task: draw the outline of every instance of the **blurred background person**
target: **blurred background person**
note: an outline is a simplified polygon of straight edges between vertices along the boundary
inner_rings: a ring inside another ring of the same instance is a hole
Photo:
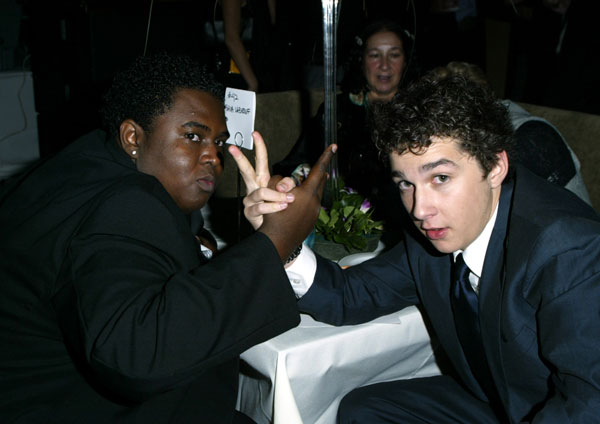
[[[210,16],[204,24],[204,55],[208,60],[207,52],[215,53],[209,59],[214,62],[215,72],[226,86],[258,92],[267,92],[297,89],[301,87],[303,61],[306,38],[302,31],[308,15],[303,4],[292,2],[277,2],[277,0],[215,0]]]
[[[213,62],[213,69],[221,81],[229,87],[258,91],[259,85],[267,87],[272,67],[269,63],[273,29],[276,21],[276,0],[214,0],[211,15],[204,24],[205,50],[214,53]]]
[[[271,33],[276,20],[276,0],[220,0],[224,27],[224,40],[231,57],[231,61],[229,65],[229,73],[231,78],[235,75],[241,75],[246,85],[245,89],[253,91],[259,91],[259,80],[257,74],[269,69],[263,69],[264,56],[268,53]],[[233,82],[227,86],[235,86]]]
[[[590,198],[581,173],[579,160],[557,128],[545,119],[532,115],[516,103],[505,98],[502,102],[507,108],[514,130],[514,159],[539,176],[571,191],[587,203],[591,204]],[[440,78],[444,78],[451,74],[461,75],[490,89],[489,83],[482,69],[475,64],[453,61],[446,66],[435,68],[431,73]]]

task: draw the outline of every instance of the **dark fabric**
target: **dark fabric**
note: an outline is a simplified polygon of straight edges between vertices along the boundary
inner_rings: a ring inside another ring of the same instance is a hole
[[[457,335],[466,358],[473,373],[494,409],[498,409],[499,404],[497,395],[483,348],[479,323],[479,307],[478,296],[474,291],[469,280],[470,270],[464,261],[462,253],[459,253],[451,267],[452,273],[451,293],[450,299]]]
[[[246,415],[238,411],[235,411],[234,419],[233,420],[232,424],[256,424],[254,420],[253,420]]]
[[[454,380],[447,376],[437,376],[435,377],[393,381],[366,386],[354,390],[343,398],[339,407],[338,418],[338,424],[394,424],[398,423],[409,424],[445,423],[484,424],[500,423],[487,403],[474,397]]]
[[[457,256],[452,268],[452,279],[450,300],[454,317],[457,334],[467,358],[471,364],[473,369],[477,369],[477,366],[473,367],[474,363],[471,362],[471,358],[480,358],[485,355],[481,342],[481,335],[479,326],[478,307],[477,295],[474,291],[469,280],[469,275],[470,271],[463,258],[462,253]]]
[[[547,180],[560,186],[564,186],[576,175],[576,169],[570,153],[562,138],[553,127],[542,121],[530,121],[524,123],[516,129],[514,137],[515,139],[515,159],[537,175]]]
[[[510,422],[524,421],[578,423],[598,422],[600,406],[600,322],[599,317],[600,293],[600,221],[596,212],[573,194],[534,175],[523,167],[517,166],[515,175],[503,183],[497,218],[486,254],[480,282],[479,304],[479,321],[485,356],[502,405]],[[460,381],[475,398],[485,402],[486,397],[470,369],[455,330],[449,297],[451,265],[450,255],[437,253],[420,234],[407,227],[403,242],[376,258],[345,270],[319,257],[314,285],[298,302],[299,308],[319,320],[337,325],[358,323],[412,304],[420,304],[425,312],[433,330]],[[436,380],[431,380],[431,387],[435,388]],[[423,402],[430,401],[425,393]],[[458,404],[448,408],[461,408]]]
[[[273,244],[259,232],[208,262],[201,253],[189,223],[156,178],[137,172],[130,158],[101,132],[94,132],[75,142],[53,158],[40,164],[22,178],[5,182],[0,198],[0,422],[46,423],[84,422],[88,423],[171,422],[226,423],[232,421],[237,393],[239,353],[296,325],[299,321],[295,298]]]

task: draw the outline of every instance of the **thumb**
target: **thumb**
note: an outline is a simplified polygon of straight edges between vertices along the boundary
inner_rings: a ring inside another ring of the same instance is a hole
[[[307,185],[312,187],[317,190],[321,190],[324,185],[327,178],[327,174],[328,166],[337,150],[337,144],[332,144],[326,148],[312,168],[306,180],[303,185]]]

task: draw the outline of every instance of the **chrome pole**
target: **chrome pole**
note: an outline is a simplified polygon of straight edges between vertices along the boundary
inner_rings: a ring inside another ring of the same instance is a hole
[[[336,73],[337,63],[336,44],[337,28],[339,17],[339,9],[341,6],[341,0],[322,0],[323,16],[323,41],[324,63],[324,132],[325,148],[332,144],[337,142],[336,92]],[[324,199],[325,206],[329,206],[334,201],[338,199],[339,192],[337,155],[335,155],[332,160],[329,166],[329,171],[330,177],[325,188]]]

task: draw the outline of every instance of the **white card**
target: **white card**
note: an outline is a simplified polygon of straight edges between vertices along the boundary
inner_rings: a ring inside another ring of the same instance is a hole
[[[256,98],[256,93],[252,91],[241,90],[227,87],[225,97],[225,115],[227,122],[227,126],[230,136],[226,143],[231,144],[251,150],[253,149],[253,144],[252,133],[254,129]]]

